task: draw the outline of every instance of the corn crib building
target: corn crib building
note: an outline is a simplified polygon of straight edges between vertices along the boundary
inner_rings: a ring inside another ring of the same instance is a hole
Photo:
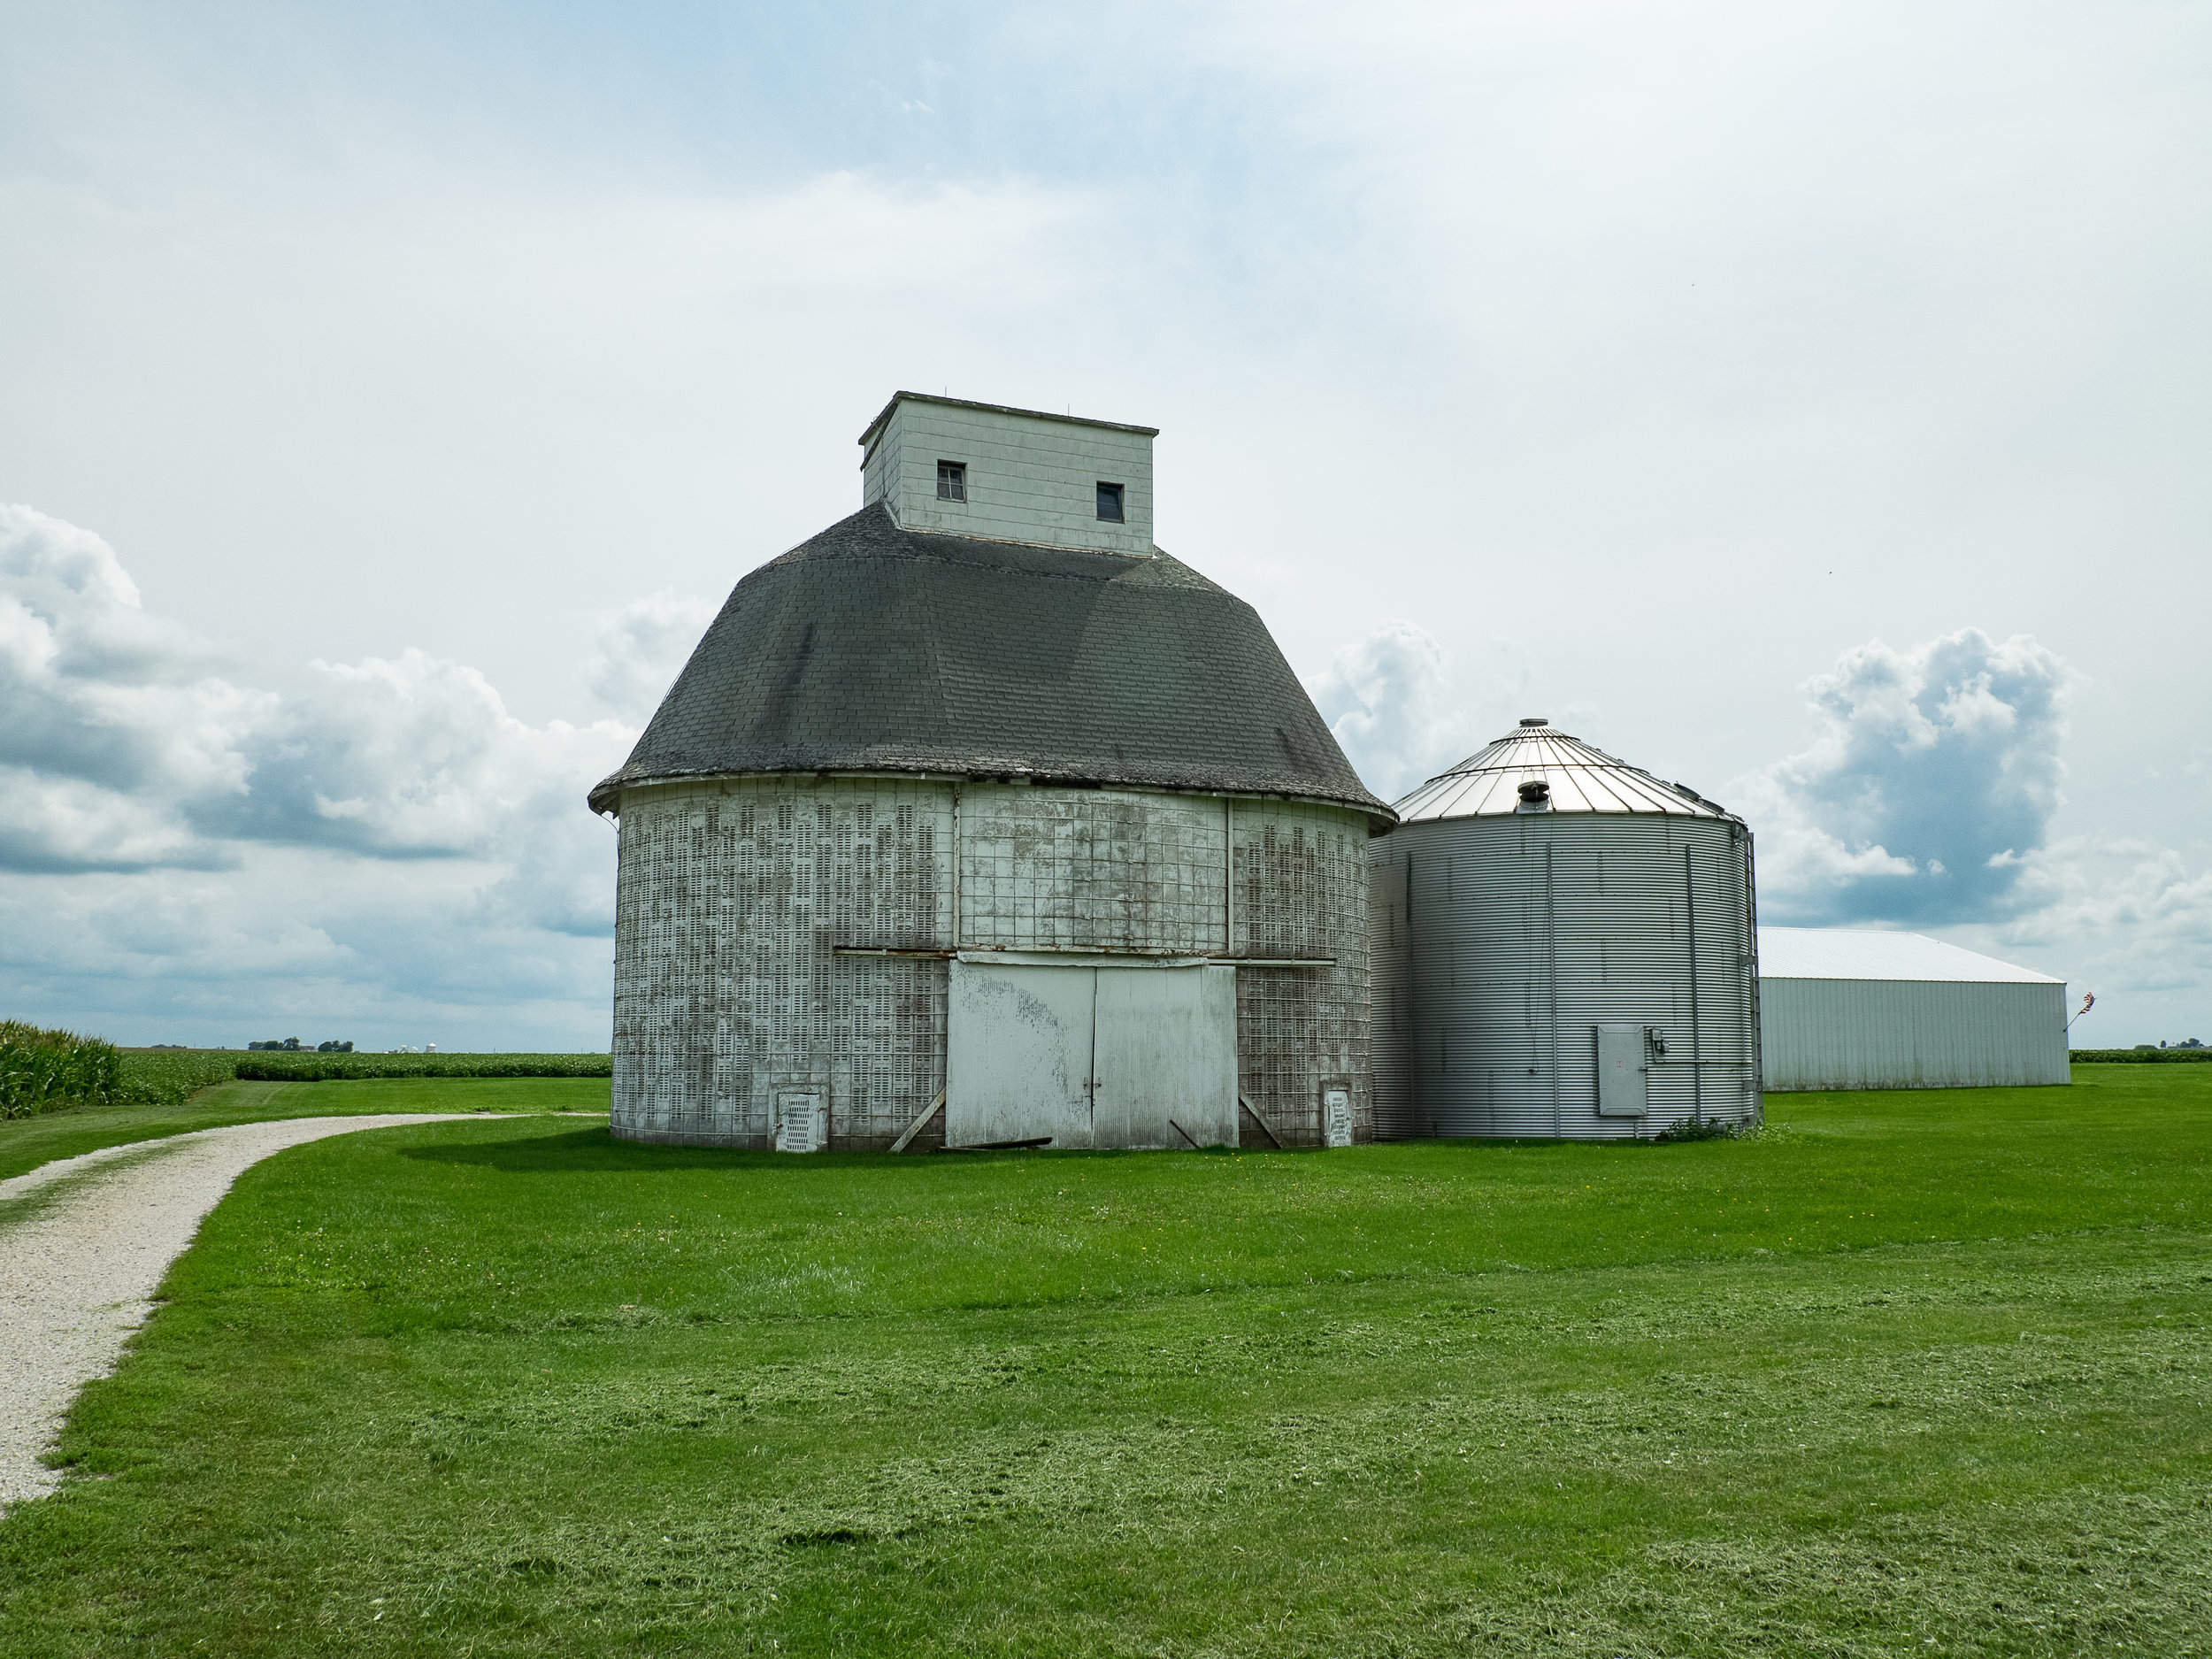
[[[1341,1144],[1372,1138],[1368,1047],[1368,841],[1393,818],[1360,782],[1253,609],[1152,545],[1152,429],[900,393],[863,434],[863,509],[740,580],[623,767],[591,791],[590,805],[619,819],[612,1131],[630,1141],[793,1150],[1047,1144],[1056,1148]]]

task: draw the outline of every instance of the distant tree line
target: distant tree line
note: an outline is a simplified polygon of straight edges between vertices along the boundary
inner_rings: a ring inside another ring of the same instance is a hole
[[[280,1040],[271,1040],[265,1041],[250,1041],[246,1046],[250,1051],[298,1052],[303,1050],[301,1041],[296,1037]],[[353,1053],[355,1045],[351,1041],[326,1041],[316,1045],[315,1053]]]

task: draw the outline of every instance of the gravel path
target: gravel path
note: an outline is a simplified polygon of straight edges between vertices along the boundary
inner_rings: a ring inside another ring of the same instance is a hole
[[[83,1385],[112,1371],[128,1338],[152,1311],[151,1297],[171,1263],[189,1244],[202,1220],[246,1168],[273,1153],[311,1141],[351,1131],[479,1117],[472,1112],[313,1118],[218,1127],[58,1160],[0,1184],[0,1508],[53,1491],[61,1477],[39,1461],[58,1438],[65,1413]],[[11,1218],[12,1202],[55,1187]]]

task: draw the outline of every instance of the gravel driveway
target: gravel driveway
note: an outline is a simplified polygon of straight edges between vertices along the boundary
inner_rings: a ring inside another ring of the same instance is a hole
[[[245,1169],[265,1156],[301,1143],[347,1132],[480,1116],[451,1113],[311,1118],[220,1127],[118,1147],[54,1162],[0,1184],[0,1508],[53,1491],[61,1477],[39,1460],[55,1443],[65,1412],[84,1383],[111,1371],[129,1336],[152,1311],[151,1297],[171,1263],[189,1244],[201,1221]]]

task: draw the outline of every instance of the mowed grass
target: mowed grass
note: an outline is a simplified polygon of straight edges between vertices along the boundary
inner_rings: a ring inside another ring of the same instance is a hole
[[[81,1107],[0,1124],[0,1179],[26,1172],[42,1164],[109,1147],[234,1124],[303,1117],[443,1111],[607,1111],[611,1086],[608,1079],[494,1079],[426,1078],[313,1083],[225,1082],[199,1091],[180,1104]]]
[[[1408,1144],[1332,1153],[785,1158],[626,1146],[573,1119],[472,1121],[337,1137],[259,1164],[211,1218],[129,1361],[84,1396],[64,1443],[78,1480],[0,1523],[0,1648],[9,1653],[1495,1655],[2193,1654],[2212,1651],[2212,1262],[2206,1231],[2212,1067],[2078,1067],[2072,1089],[1773,1097],[1763,1140],[1669,1146]]]

